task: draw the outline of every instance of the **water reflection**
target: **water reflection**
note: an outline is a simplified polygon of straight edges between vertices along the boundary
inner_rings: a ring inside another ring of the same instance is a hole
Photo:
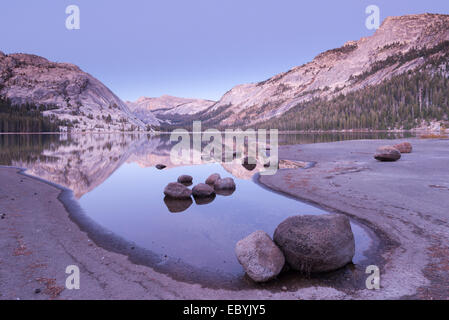
[[[58,184],[73,190],[75,197],[79,199],[83,195],[91,191],[101,184],[116,170],[125,163],[136,163],[142,168],[154,166],[161,164],[169,169],[177,166],[172,164],[170,160],[170,152],[172,145],[167,134],[163,135],[152,136],[145,134],[87,134],[83,135],[51,134],[1,134],[0,139],[0,165],[15,166],[28,169],[28,173]],[[288,144],[326,142],[352,139],[395,138],[406,136],[410,136],[410,133],[325,133],[321,134],[279,134],[280,144]],[[253,165],[251,160],[248,164],[247,159],[236,159],[231,163],[226,163],[222,166],[234,176],[243,179],[251,179],[254,173],[264,168],[262,164]]]
[[[26,168],[28,173],[71,189],[84,212],[95,222],[113,234],[151,252],[153,256],[163,257],[152,266],[161,268],[172,263],[185,263],[202,273],[206,270],[211,273],[228,274],[234,277],[243,275],[242,268],[235,259],[234,248],[236,242],[256,230],[262,230],[272,235],[275,228],[283,219],[296,214],[323,214],[323,210],[266,190],[253,182],[251,178],[263,164],[247,167],[243,159],[235,159],[232,163],[222,164],[213,163],[187,166],[178,166],[171,163],[170,158],[171,143],[168,135],[151,136],[144,134],[87,134],[70,136],[64,135],[0,135],[0,164]],[[205,180],[215,171],[223,177],[234,177],[238,189],[220,192],[214,197],[177,200],[164,198],[163,189],[170,182],[175,182],[180,175],[187,174],[192,176],[194,185]],[[308,142],[326,139],[358,138],[351,135],[328,135],[280,135],[281,142]],[[369,247],[370,238],[361,227],[353,224],[356,241],[356,254],[354,263],[364,258],[363,252]],[[163,164],[167,167],[161,171],[156,169],[156,164]],[[367,139],[365,134],[357,137]]]
[[[164,198],[164,202],[170,212],[174,213],[178,213],[182,212],[186,210],[191,206],[193,202],[191,198],[185,199],[174,199],[170,197],[165,196]]]

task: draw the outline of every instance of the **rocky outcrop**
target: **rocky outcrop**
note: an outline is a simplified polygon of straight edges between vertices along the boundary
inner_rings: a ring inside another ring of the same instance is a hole
[[[379,161],[386,162],[391,162],[399,160],[401,157],[401,153],[399,150],[392,146],[381,146],[376,150],[376,154],[374,156],[375,159]]]
[[[245,238],[237,242],[235,250],[236,255],[239,262],[243,267],[248,276],[253,280],[257,282],[266,282],[276,277],[281,271],[284,265],[285,261],[284,255],[281,251],[271,239],[264,231],[256,231]]]
[[[188,199],[191,197],[192,191],[188,188],[182,184],[177,182],[173,182],[175,183],[170,183],[165,187],[164,192],[165,195],[173,199]]]
[[[346,216],[338,214],[326,214],[324,215],[301,215],[290,217],[283,221],[275,230],[273,239],[282,251],[288,264],[292,269],[306,273],[325,272],[335,270],[342,267],[351,262],[355,252],[355,243],[349,220]]]
[[[127,130],[146,130],[143,122],[130,112],[127,105],[98,80],[89,74],[85,73],[77,66],[66,63],[54,63],[38,55],[21,54],[0,54],[0,96],[10,99],[14,105],[27,104],[54,106],[58,109],[45,111],[46,116],[53,116],[59,119],[71,121],[73,125],[73,131],[89,130],[96,131]],[[159,121],[153,121],[149,124],[157,125]]]

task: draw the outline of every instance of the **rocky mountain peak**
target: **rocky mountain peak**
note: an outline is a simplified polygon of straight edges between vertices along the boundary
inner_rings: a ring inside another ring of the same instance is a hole
[[[310,62],[274,76],[262,82],[237,86],[230,90],[211,108],[201,115],[203,121],[222,126],[230,125],[253,124],[282,114],[301,103],[309,101],[315,98],[331,98],[340,94],[345,94],[369,86],[376,85],[391,77],[417,68],[427,61],[412,51],[421,48],[433,48],[444,42],[449,40],[449,15],[433,14],[420,14],[397,17],[390,17],[384,20],[381,26],[372,36],[363,38],[357,41],[348,41],[342,47],[329,50],[318,55]]]
[[[9,99],[14,105],[29,104],[57,107],[57,109],[45,111],[46,115],[55,117],[61,120],[67,120],[74,124],[72,130],[77,131],[92,130],[96,131],[145,129],[145,124],[130,112],[127,105],[98,80],[75,65],[67,63],[55,63],[36,55],[19,53],[4,55],[0,55],[0,96]],[[150,124],[158,124],[156,120]]]

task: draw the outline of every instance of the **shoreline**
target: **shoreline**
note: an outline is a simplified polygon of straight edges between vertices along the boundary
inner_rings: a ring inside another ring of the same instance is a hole
[[[348,284],[341,281],[342,275],[330,275],[327,279],[317,278],[293,280],[297,274],[288,276],[281,280],[283,287],[286,283],[288,287],[287,293],[278,289],[279,285],[268,284],[260,285],[252,284],[245,288],[230,290],[218,287],[206,287],[193,283],[182,282],[148,267],[134,263],[124,255],[96,245],[92,231],[82,229],[73,218],[72,209],[66,206],[68,200],[71,196],[71,192],[44,180],[24,174],[21,169],[9,167],[0,167],[1,181],[17,181],[9,185],[20,193],[24,192],[22,180],[27,182],[27,188],[42,190],[49,195],[43,198],[33,199],[58,207],[50,210],[52,223],[46,224],[40,221],[39,225],[52,230],[51,234],[60,234],[52,239],[57,243],[43,248],[53,265],[47,269],[54,269],[46,276],[35,277],[33,284],[38,287],[37,278],[56,279],[56,283],[64,285],[65,281],[65,267],[54,270],[60,258],[57,259],[58,243],[65,242],[65,259],[80,262],[81,275],[89,279],[82,281],[89,289],[69,291],[64,289],[54,298],[71,299],[258,299],[372,299],[416,297],[431,298],[445,297],[441,291],[448,288],[435,289],[431,278],[437,276],[424,271],[431,258],[411,266],[403,263],[405,258],[398,251],[411,249],[408,242],[402,242],[384,226],[399,217],[384,217],[388,221],[384,223],[363,212],[356,212],[352,206],[344,203],[345,195],[340,195],[343,200],[339,201],[329,196],[325,197],[330,187],[323,188],[322,179],[327,183],[334,180],[328,178],[331,161],[322,160],[325,155],[320,153],[331,145],[331,149],[337,144],[349,144],[353,147],[356,141],[285,146],[280,147],[280,157],[295,160],[308,160],[304,156],[317,158],[317,166],[298,172],[294,169],[283,170],[274,176],[263,176],[260,183],[265,187],[286,194],[302,201],[310,202],[334,212],[342,212],[372,228],[382,240],[381,253],[376,259],[382,270],[381,279],[382,290],[377,291],[363,290],[364,280],[359,272],[358,279]],[[7,191],[0,181],[0,211],[10,208],[12,216],[0,221],[1,242],[11,228],[3,228],[5,220],[16,220],[17,227],[28,231],[34,227],[17,212],[30,205],[42,220],[48,213],[35,210],[29,199],[16,196],[21,201],[16,201],[13,206],[4,207],[5,198],[1,196]],[[333,173],[337,176],[353,176],[370,170],[362,169],[366,164],[356,164],[343,161],[338,164],[342,167]],[[301,179],[302,175],[313,176],[317,183],[300,188],[292,188],[285,183],[294,177]],[[43,245],[33,235],[22,232],[20,236],[21,241],[31,247]],[[32,299],[53,298],[49,295],[35,294],[33,290],[24,290],[19,298]],[[16,287],[18,283],[4,286],[0,284],[0,299],[16,299],[13,295],[3,293]],[[363,142],[363,148],[371,150],[373,144],[392,143],[392,140],[357,140]],[[428,144],[428,141],[410,139],[414,145]],[[27,279],[19,277],[16,281],[25,283],[31,281],[27,275]],[[408,279],[410,283],[402,288],[400,284]],[[447,232],[447,219],[442,225],[443,230]],[[32,263],[24,262],[23,268],[28,269]],[[0,265],[7,258],[0,255]],[[365,210],[375,210],[375,206],[368,206]],[[413,225],[415,221],[411,221],[410,226],[414,235]],[[428,297],[417,289],[426,290]],[[401,266],[408,270],[401,274]],[[12,259],[23,258],[14,254]],[[447,239],[442,239],[441,243],[448,243]],[[0,280],[4,275],[4,269],[0,274]],[[53,203],[51,199],[58,199],[57,203]],[[63,232],[64,228],[69,229],[68,233]],[[440,142],[447,146],[447,141]],[[372,162],[377,165],[386,165]],[[113,294],[118,290],[122,292]]]

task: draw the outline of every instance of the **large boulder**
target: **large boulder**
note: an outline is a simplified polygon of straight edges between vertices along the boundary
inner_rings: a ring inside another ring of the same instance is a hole
[[[221,176],[217,173],[213,173],[215,174],[211,174],[206,180],[205,183],[213,186],[217,180],[221,178]]]
[[[176,182],[172,182],[174,183],[170,183],[165,187],[164,192],[165,195],[173,199],[187,199],[191,197],[192,191],[184,185],[180,183]]]
[[[346,216],[338,214],[325,214],[323,215],[301,215],[289,217],[285,220],[276,228],[273,238],[275,242],[283,252],[286,260],[292,269],[306,273],[325,272],[334,270],[342,267],[351,262],[355,252],[355,244],[354,237],[349,220]]]
[[[213,188],[209,185],[204,183],[200,183],[200,184],[195,185],[192,190],[192,193],[194,197],[200,197],[198,198],[206,197],[210,197],[214,194],[215,194],[214,188]]]
[[[284,255],[281,251],[271,239],[264,231],[257,231],[236,243],[235,251],[238,261],[243,267],[245,271],[251,279],[257,282],[264,282],[273,279],[280,273],[283,268],[285,261]]]
[[[159,170],[161,170],[167,167],[165,166],[167,165],[161,164],[157,164],[155,167]]]
[[[411,153],[413,148],[411,144],[412,143],[407,142],[403,142],[398,144],[397,144],[393,146],[395,148],[401,152],[399,153]]]
[[[376,150],[376,154],[374,156],[375,159],[379,161],[396,161],[400,159],[401,158],[401,154],[399,150],[392,146],[381,146]]]
[[[193,177],[189,175],[182,175],[178,177],[177,182],[187,185],[191,185],[193,180]]]

